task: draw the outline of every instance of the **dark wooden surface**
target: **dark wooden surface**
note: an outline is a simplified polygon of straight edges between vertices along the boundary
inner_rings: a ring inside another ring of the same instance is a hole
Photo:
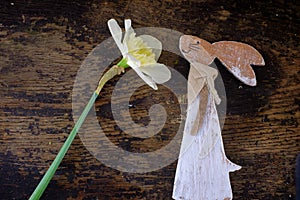
[[[228,105],[226,121],[222,132],[227,155],[233,161],[243,166],[241,170],[231,174],[232,186],[235,199],[295,199],[295,159],[300,150],[299,107],[300,79],[300,5],[298,1],[234,1],[165,1],[161,3],[154,1],[53,1],[1,1],[0,6],[0,169],[0,199],[27,199],[48,167],[74,125],[72,114],[72,91],[77,71],[88,53],[99,43],[110,36],[107,26],[107,19],[114,18],[121,22],[125,18],[132,18],[134,28],[152,26],[169,28],[188,34],[192,34],[211,42],[223,40],[234,40],[247,43],[258,49],[266,60],[266,67],[255,67],[258,85],[254,87],[247,87],[233,78],[222,66],[218,65],[225,84]],[[107,167],[91,155],[77,136],[74,142],[46,191],[42,199],[171,199],[176,162],[156,171],[142,174],[124,173]],[[159,148],[168,143],[177,127],[169,121],[161,137],[142,141],[133,141],[116,128],[109,109],[111,94],[118,78],[108,83],[95,104],[99,123],[105,124],[105,132],[115,144],[133,151],[146,151]],[[152,104],[160,102],[167,106],[167,111],[174,114],[173,121],[179,115],[178,106],[170,106],[170,100],[161,96],[172,95],[162,88],[166,95],[159,95],[147,87],[143,87],[148,93],[137,93],[131,98],[136,107],[132,109],[132,118],[139,124],[148,124],[147,110]],[[174,62],[166,57],[166,62],[187,77],[189,67],[186,61]]]

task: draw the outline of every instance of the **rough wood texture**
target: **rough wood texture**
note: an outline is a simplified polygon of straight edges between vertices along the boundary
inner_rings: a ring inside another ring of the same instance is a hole
[[[248,87],[236,80],[223,68],[219,67],[226,88],[228,105],[226,122],[222,131],[226,154],[232,161],[243,166],[242,170],[235,172],[231,179],[235,199],[295,199],[295,159],[300,150],[299,109],[299,76],[300,70],[299,29],[300,7],[298,1],[285,1],[281,0],[257,2],[253,1],[238,2],[234,1],[165,1],[161,3],[154,1],[121,1],[115,2],[83,1],[47,1],[0,1],[0,94],[1,98],[0,107],[0,196],[4,199],[26,199],[30,194],[53,159],[73,126],[71,99],[74,80],[81,63],[89,52],[99,43],[110,36],[106,23],[109,18],[116,18],[120,24],[126,18],[132,18],[134,28],[150,26],[163,27],[180,31],[186,34],[192,34],[211,42],[230,40],[244,42],[258,49],[265,59],[266,66],[254,68],[257,80],[257,87]],[[143,174],[122,173],[105,166],[92,156],[77,137],[42,199],[171,199],[176,162],[159,170]],[[148,124],[147,110],[153,103],[162,102],[170,116],[163,132],[150,139],[138,141],[123,133],[116,127],[110,112],[110,101],[111,93],[118,78],[108,83],[95,104],[100,124],[105,124],[105,132],[112,142],[128,150],[144,152],[160,148],[169,142],[178,128],[180,111],[170,91],[161,86],[159,96],[149,88],[143,87],[147,91],[138,91],[131,99],[135,107],[131,109],[132,118],[139,124]],[[161,59],[187,77],[189,65],[186,61],[173,55],[163,54]]]
[[[240,169],[241,167],[233,163],[226,157],[223,144],[216,105],[211,94],[209,94],[209,99],[203,124],[200,130],[197,131],[197,134],[193,133],[192,125],[199,122],[196,117],[198,110],[194,109],[199,107],[200,99],[201,97],[199,93],[196,99],[188,104],[187,117],[184,132],[182,146],[178,161],[174,183],[173,198],[177,200],[209,199],[232,200],[232,192],[229,175],[229,172],[233,172]]]

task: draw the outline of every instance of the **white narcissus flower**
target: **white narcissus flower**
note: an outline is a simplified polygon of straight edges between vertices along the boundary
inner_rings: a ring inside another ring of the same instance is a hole
[[[117,65],[125,68],[129,66],[150,86],[157,91],[156,83],[161,84],[168,81],[171,77],[171,73],[167,67],[163,64],[157,63],[157,61],[160,56],[162,50],[162,46],[161,42],[157,39],[149,35],[144,35],[136,36],[136,34],[131,26],[131,20],[129,19],[125,20],[125,32],[124,37],[122,42],[122,31],[116,20],[110,19],[108,22],[108,26],[113,38],[116,43],[122,54],[123,58]]]

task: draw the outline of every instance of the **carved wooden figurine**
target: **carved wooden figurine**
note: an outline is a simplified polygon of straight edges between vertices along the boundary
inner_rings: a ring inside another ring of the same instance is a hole
[[[246,44],[230,41],[222,41],[211,44],[204,40],[193,36],[185,35],[180,38],[180,49],[185,58],[190,62],[191,66],[188,79],[188,103],[187,116],[175,178],[173,193],[173,198],[177,200],[227,200],[232,199],[232,193],[229,176],[229,173],[242,168],[228,160],[225,154],[221,133],[218,116],[215,103],[219,104],[221,101],[214,87],[214,80],[218,74],[217,70],[208,66],[217,58],[222,62],[233,75],[246,84],[252,86],[256,85],[256,81],[255,74],[250,64],[257,65],[264,65],[264,61],[261,55],[252,47]]]

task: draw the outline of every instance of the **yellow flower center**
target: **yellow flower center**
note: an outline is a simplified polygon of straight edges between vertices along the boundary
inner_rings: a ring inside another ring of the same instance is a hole
[[[153,53],[151,48],[147,46],[147,44],[139,37],[135,37],[135,33],[133,33],[129,35],[129,38],[127,42],[128,53],[137,59],[141,62],[141,66],[148,64],[151,64],[156,63],[155,56],[155,54]]]

